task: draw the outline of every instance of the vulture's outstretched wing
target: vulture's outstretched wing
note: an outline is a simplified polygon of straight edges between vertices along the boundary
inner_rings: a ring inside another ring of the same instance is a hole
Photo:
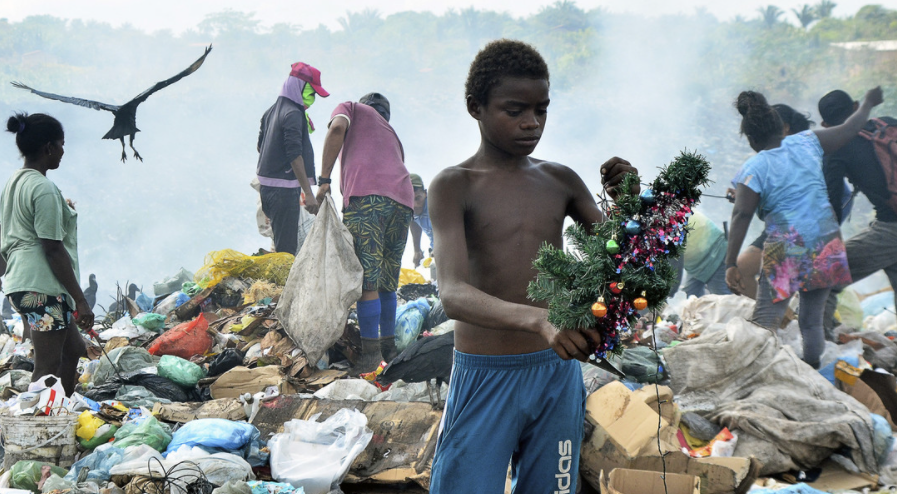
[[[157,83],[134,98],[126,104],[139,104],[146,100],[151,94],[168,86],[191,74],[200,68],[209,52],[211,51],[213,45],[209,45],[202,56],[186,69],[174,76],[166,80]]]
[[[11,84],[15,87],[27,90],[35,94],[45,98],[59,101],[93,109],[98,111],[103,110],[114,112],[121,108],[118,106],[95,101],[72,97],[62,96],[50,93],[39,91],[19,82],[12,82]]]

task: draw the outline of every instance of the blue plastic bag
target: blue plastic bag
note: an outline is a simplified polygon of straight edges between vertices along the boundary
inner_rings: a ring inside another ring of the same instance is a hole
[[[101,446],[92,453],[82,458],[73,464],[68,473],[63,479],[73,482],[77,480],[81,468],[85,467],[90,468],[86,480],[95,480],[105,482],[109,481],[111,477],[110,472],[112,467],[122,462],[125,453],[123,449],[114,446],[106,447]]]
[[[187,423],[175,432],[166,452],[166,454],[176,450],[183,445],[198,446],[204,449],[213,448],[222,448],[229,452],[242,449],[250,442],[259,438],[260,434],[256,427],[245,422],[236,422],[224,419],[199,419]]]
[[[401,353],[406,347],[417,339],[421,332],[423,324],[426,319],[430,309],[430,306],[426,298],[420,298],[397,308],[396,317],[395,340],[396,350]]]
[[[143,293],[141,292],[136,298],[135,302],[139,309],[143,312],[148,312],[152,310],[153,306],[153,299],[152,299]]]

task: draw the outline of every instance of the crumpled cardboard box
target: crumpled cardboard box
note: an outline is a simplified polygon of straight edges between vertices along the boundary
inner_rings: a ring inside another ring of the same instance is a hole
[[[602,470],[606,475],[616,469],[631,469],[645,471],[663,471],[665,465],[666,472],[698,476],[701,480],[701,494],[740,494],[747,491],[759,473],[760,463],[754,458],[691,458],[680,451],[676,437],[680,414],[672,400],[672,391],[666,387],[649,385],[633,393],[620,382],[613,382],[601,388],[588,397],[586,404],[586,420],[595,429],[581,446],[580,475],[596,489],[600,488]],[[660,425],[660,449],[658,449],[658,425]],[[658,393],[661,404],[656,403]],[[667,454],[662,460],[660,454]]]
[[[229,398],[236,398],[246,393],[254,394],[264,390],[270,386],[276,386],[280,394],[290,394],[296,392],[278,366],[268,366],[251,369],[242,366],[238,366],[221,375],[210,387],[212,399]]]

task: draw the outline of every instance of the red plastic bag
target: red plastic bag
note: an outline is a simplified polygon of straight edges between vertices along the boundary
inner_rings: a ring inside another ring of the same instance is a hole
[[[159,336],[147,350],[152,355],[173,355],[187,360],[196,355],[202,355],[212,348],[214,340],[208,332],[209,324],[202,313],[196,319],[178,325]]]

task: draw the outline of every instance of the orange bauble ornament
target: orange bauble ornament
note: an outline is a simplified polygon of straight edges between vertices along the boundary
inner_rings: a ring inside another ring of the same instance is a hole
[[[598,299],[591,307],[591,311],[595,317],[599,318],[604,317],[607,313],[607,309],[603,297]]]
[[[638,298],[636,298],[633,302],[633,306],[634,306],[636,310],[643,310],[647,308],[648,304],[647,300],[644,297],[646,292],[642,292],[642,296]]]

